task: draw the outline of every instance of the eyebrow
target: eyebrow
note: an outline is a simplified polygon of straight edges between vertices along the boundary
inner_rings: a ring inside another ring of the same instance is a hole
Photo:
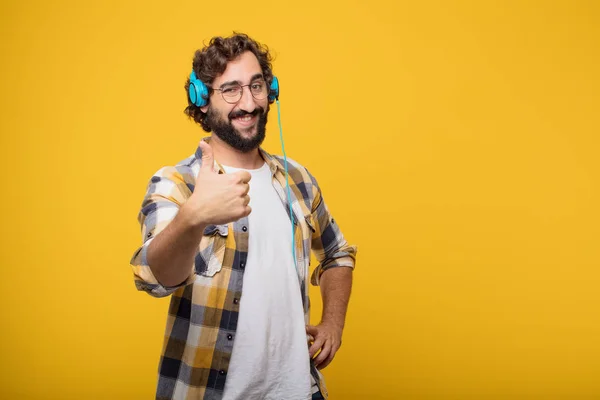
[[[224,83],[219,86],[220,89],[222,89],[227,86],[236,85],[240,85],[241,87],[242,83],[238,80],[233,80],[235,81],[229,81]],[[264,79],[264,78],[262,73],[258,73],[254,75],[253,75],[250,81],[251,82],[252,82],[259,79]]]

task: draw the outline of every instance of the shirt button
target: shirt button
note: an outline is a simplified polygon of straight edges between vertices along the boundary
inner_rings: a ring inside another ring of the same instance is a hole
[[[233,303],[237,305],[239,303],[239,299],[235,298],[234,297]]]
[[[247,227],[245,226],[243,226],[242,229],[242,231],[246,232],[247,231]]]
[[[228,334],[227,337],[228,340],[232,340],[233,338],[234,337],[230,334]]]
[[[225,375],[226,372],[224,370],[220,370],[219,373],[221,375]]]
[[[243,269],[245,268],[245,263],[243,262],[240,263],[240,268]]]

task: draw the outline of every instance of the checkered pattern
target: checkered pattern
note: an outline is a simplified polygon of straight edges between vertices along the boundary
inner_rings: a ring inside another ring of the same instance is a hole
[[[248,254],[249,223],[247,217],[226,225],[211,225],[206,228],[187,281],[175,287],[165,287],[158,282],[148,265],[146,256],[148,247],[155,236],[165,228],[194,190],[195,180],[201,165],[201,151],[199,147],[195,154],[175,166],[162,168],[151,179],[138,218],[142,228],[143,245],[136,251],[131,261],[136,287],[156,297],[172,295],[168,315],[156,396],[157,399],[221,399],[231,356],[238,318],[239,304],[242,293],[243,273]],[[310,255],[311,249],[319,262],[312,275],[311,282],[318,286],[320,277],[326,269],[340,266],[354,268],[357,247],[348,245],[325,205],[317,181],[304,167],[288,159],[288,167],[295,227],[297,270],[305,313],[305,323],[309,322],[308,286]],[[274,186],[289,214],[283,159],[269,154],[261,149],[261,154],[271,169]],[[313,381],[326,398],[327,394],[322,375],[311,365]],[[221,174],[225,172],[215,160],[215,167]]]

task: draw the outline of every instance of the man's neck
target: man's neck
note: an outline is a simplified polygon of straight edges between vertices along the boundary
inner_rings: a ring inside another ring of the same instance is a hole
[[[220,138],[213,134],[210,140],[210,145],[213,150],[215,159],[222,165],[225,165],[231,167],[251,170],[260,168],[265,163],[261,156],[258,148],[246,153],[240,151],[233,148],[228,144],[221,140]]]

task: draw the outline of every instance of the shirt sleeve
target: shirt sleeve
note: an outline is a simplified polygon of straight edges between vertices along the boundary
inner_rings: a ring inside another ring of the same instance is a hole
[[[190,273],[187,279],[177,286],[168,287],[160,284],[149,267],[147,257],[148,248],[153,239],[173,220],[180,208],[191,195],[191,191],[180,172],[174,167],[165,167],[158,171],[151,179],[138,216],[138,220],[141,226],[142,240],[142,246],[136,250],[130,262],[133,272],[136,289],[146,292],[155,297],[161,297],[168,296],[180,287],[192,283],[195,277],[194,266],[190,265]]]
[[[349,245],[345,239],[338,225],[330,213],[323,199],[321,191],[313,177],[313,187],[316,191],[313,210],[311,215],[314,225],[314,230],[312,236],[312,249],[319,263],[313,272],[311,278],[312,285],[319,285],[322,274],[328,269],[338,267],[348,267],[354,269],[356,260],[357,247],[353,245]]]

